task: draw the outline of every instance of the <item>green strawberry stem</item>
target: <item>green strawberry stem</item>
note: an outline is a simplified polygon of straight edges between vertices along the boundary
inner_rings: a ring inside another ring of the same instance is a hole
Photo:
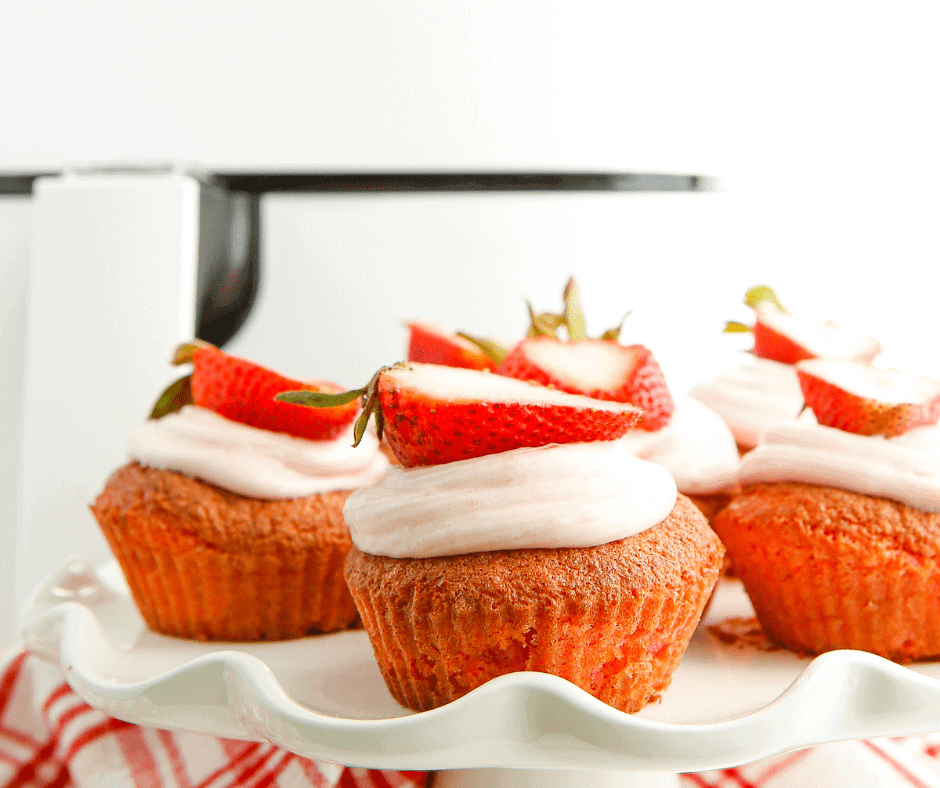
[[[187,375],[170,384],[161,394],[152,409],[149,418],[155,420],[169,414],[177,412],[185,406],[193,403],[191,387],[191,375]]]
[[[618,341],[624,324],[627,318],[632,314],[632,310],[629,310],[623,317],[618,325],[607,330],[598,338],[616,342]]]
[[[212,344],[200,339],[194,339],[190,342],[180,344],[175,351],[171,363],[176,366],[193,363],[195,352],[200,349],[215,348]]]
[[[536,313],[528,301],[527,306],[530,317],[530,326],[527,333],[527,338],[540,337],[550,337],[558,340],[558,328],[565,326],[568,341],[588,339],[579,289],[572,276],[566,284],[563,295],[564,309],[561,314],[547,313]],[[603,332],[598,339],[618,341],[625,321],[632,314],[632,310],[626,313],[618,325]]]
[[[788,312],[782,305],[772,288],[767,285],[758,285],[752,287],[746,291],[744,298],[744,303],[748,306],[755,309],[762,303],[770,302],[783,312]],[[744,333],[753,331],[753,327],[737,321],[727,321],[722,333]]]
[[[155,420],[169,414],[177,412],[187,405],[193,404],[191,385],[191,375],[187,375],[170,384],[159,396],[152,409],[149,418]],[[214,345],[199,339],[193,339],[192,341],[178,345],[170,362],[175,366],[193,363],[193,359],[196,351],[203,348],[214,348]]]
[[[566,284],[563,295],[565,305],[564,312],[564,323],[567,329],[569,340],[587,339],[583,310],[579,290],[572,276]]]
[[[766,302],[772,303],[782,311],[787,312],[777,297],[773,289],[767,285],[758,285],[749,289],[745,294],[744,299],[744,303],[748,306],[755,308],[760,304]]]
[[[469,341],[479,348],[485,355],[498,365],[505,359],[510,352],[493,340],[478,338],[463,332],[457,332],[457,335]]]
[[[377,437],[381,439],[384,428],[384,419],[378,400],[378,384],[380,376],[384,371],[395,368],[410,369],[408,365],[402,362],[391,365],[384,366],[377,371],[365,387],[338,393],[315,392],[307,390],[299,390],[283,392],[275,396],[275,400],[308,407],[329,408],[344,405],[358,398],[363,398],[362,412],[354,425],[354,447],[358,446],[364,436],[370,416],[375,415]]]
[[[530,302],[526,302],[530,317],[530,327],[527,333],[528,338],[543,336],[557,338],[558,328],[564,324],[564,315],[558,315],[550,313],[535,313]]]

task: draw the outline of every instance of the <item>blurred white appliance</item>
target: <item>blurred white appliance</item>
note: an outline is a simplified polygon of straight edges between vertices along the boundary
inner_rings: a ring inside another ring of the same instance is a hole
[[[14,572],[7,578],[16,611],[44,573],[75,552],[103,559],[108,553],[87,508],[111,471],[123,463],[126,440],[168,381],[178,374],[167,362],[175,344],[196,335],[296,377],[330,377],[348,386],[361,385],[379,365],[402,358],[405,341],[404,319],[423,317],[492,336],[520,336],[526,325],[525,297],[544,308],[558,308],[566,276],[578,273],[598,333],[643,299],[678,300],[662,293],[663,262],[694,258],[704,227],[719,229],[712,203],[697,176],[584,172],[429,172],[399,173],[209,172],[188,166],[142,166],[75,169],[24,180],[22,192],[31,192],[29,275],[17,481]]]

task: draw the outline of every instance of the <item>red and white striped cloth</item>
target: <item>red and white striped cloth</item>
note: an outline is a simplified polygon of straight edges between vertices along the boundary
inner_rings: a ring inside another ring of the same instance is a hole
[[[152,729],[111,718],[90,707],[67,685],[60,669],[19,651],[0,658],[0,785],[4,788],[228,788],[235,785],[256,788],[423,788],[427,781],[427,773],[350,768],[298,756],[274,745],[215,738],[208,735]]]
[[[0,658],[0,788],[257,788],[422,788],[430,782],[426,773],[351,768],[300,757],[274,745],[213,738],[205,735],[146,728],[110,718],[87,705],[65,682],[61,670],[21,651]],[[871,786],[882,788],[940,788],[940,733],[925,736],[838,743],[777,756],[736,768],[681,775],[682,788],[833,788]]]

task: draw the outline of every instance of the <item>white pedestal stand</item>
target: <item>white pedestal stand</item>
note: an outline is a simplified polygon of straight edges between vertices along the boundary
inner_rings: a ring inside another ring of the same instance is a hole
[[[679,775],[672,774],[607,771],[480,769],[437,772],[432,783],[432,788],[679,788]]]

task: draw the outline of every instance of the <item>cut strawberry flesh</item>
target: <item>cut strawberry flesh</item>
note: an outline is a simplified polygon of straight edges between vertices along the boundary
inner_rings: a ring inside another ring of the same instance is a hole
[[[462,368],[495,370],[496,364],[480,348],[442,324],[426,321],[408,323],[409,333],[408,361],[443,365]]]
[[[379,401],[383,416],[385,437],[400,462],[407,467],[445,463],[521,448],[552,444],[616,439],[626,433],[638,420],[641,411],[624,403],[606,402],[564,392],[485,372],[425,364],[409,364],[407,368],[392,368],[382,373],[379,380]]]
[[[820,424],[859,434],[894,437],[916,427],[937,423],[940,419],[940,381],[892,370],[877,369],[863,363],[828,359],[814,359],[801,362],[795,366],[807,406],[811,408]]]
[[[810,358],[827,358],[863,361],[871,361],[881,350],[880,345],[873,337],[841,327],[833,323],[815,324],[800,320],[769,303],[764,302],[756,310],[756,323],[754,328],[755,342],[754,352],[757,356],[791,364]]]
[[[629,379],[637,365],[639,358],[634,348],[624,347],[608,341],[586,341],[562,342],[541,340],[525,342],[525,354],[530,362],[546,372],[566,386],[582,392],[601,390],[612,392],[618,390]]]
[[[526,339],[517,345],[498,368],[499,374],[535,382],[569,392],[603,400],[630,403],[643,410],[641,428],[651,431],[658,430],[669,422],[675,406],[662,371],[650,350],[642,345],[624,346],[610,340],[591,339],[563,342],[547,337]]]

